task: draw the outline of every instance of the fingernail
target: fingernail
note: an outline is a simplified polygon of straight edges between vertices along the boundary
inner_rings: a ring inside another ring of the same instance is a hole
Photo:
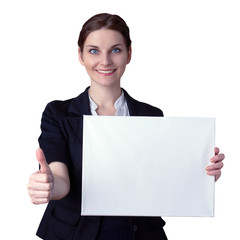
[[[212,157],[210,161],[213,162],[214,162],[214,159]]]

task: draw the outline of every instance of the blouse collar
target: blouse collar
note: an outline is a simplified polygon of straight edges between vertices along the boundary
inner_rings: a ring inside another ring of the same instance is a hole
[[[115,101],[114,106],[116,110],[117,110],[124,106],[124,105],[126,101],[125,96],[123,90],[122,93],[120,97]],[[93,100],[89,94],[89,98],[90,106],[91,111],[96,111],[98,107],[98,106]]]

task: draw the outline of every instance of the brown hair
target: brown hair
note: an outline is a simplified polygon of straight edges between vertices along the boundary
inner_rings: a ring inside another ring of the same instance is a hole
[[[103,28],[117,31],[121,33],[124,39],[127,49],[129,49],[131,45],[131,41],[129,31],[129,29],[126,23],[121,17],[117,15],[113,15],[106,13],[103,13],[95,15],[88,20],[87,20],[83,26],[79,36],[78,43],[79,48],[83,51],[84,44],[86,40],[86,39],[90,33],[96,30],[99,30]]]

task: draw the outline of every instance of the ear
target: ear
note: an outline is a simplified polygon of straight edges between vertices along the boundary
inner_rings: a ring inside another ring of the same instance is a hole
[[[81,50],[82,49],[78,48],[78,55],[79,61],[84,67],[85,65],[83,59],[83,55]]]
[[[127,64],[129,64],[131,60],[132,54],[132,47],[130,46],[128,51],[128,55]]]

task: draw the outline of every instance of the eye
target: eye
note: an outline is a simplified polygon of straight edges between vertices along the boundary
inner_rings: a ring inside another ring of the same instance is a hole
[[[118,53],[122,51],[118,48],[116,48],[111,51],[114,53]]]
[[[96,49],[91,49],[88,51],[92,54],[97,54],[99,51]]]

